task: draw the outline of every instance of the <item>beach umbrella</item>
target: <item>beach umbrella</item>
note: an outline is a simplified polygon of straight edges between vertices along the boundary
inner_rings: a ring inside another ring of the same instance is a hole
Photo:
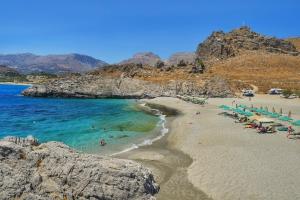
[[[277,113],[273,112],[274,113],[270,113],[269,116],[272,118],[277,118],[281,116]]]
[[[255,115],[251,112],[245,112],[244,115],[248,117]]]
[[[293,119],[287,116],[283,116],[278,118],[280,119],[278,120],[285,121],[292,121]]]
[[[299,120],[292,122],[292,125],[296,126],[300,126],[300,120]]]
[[[228,110],[226,111],[233,110],[231,108],[227,106],[228,107],[224,107],[223,110]]]

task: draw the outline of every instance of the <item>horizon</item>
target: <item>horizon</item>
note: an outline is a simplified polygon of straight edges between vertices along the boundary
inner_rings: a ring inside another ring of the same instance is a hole
[[[288,0],[283,3],[271,1],[260,2],[257,0],[241,4],[237,0],[225,1],[218,0],[202,3],[194,0],[186,1],[167,1],[161,2],[157,0],[149,2],[142,2],[134,0],[124,2],[116,0],[107,2],[92,0],[88,2],[80,1],[75,2],[68,0],[62,2],[57,0],[40,2],[36,0],[31,0],[24,2],[14,0],[2,3],[5,8],[0,14],[0,21],[3,26],[0,36],[0,54],[32,53],[38,55],[55,55],[76,53],[90,56],[108,63],[116,63],[129,58],[137,52],[152,52],[158,55],[164,60],[170,57],[173,53],[182,52],[195,52],[197,45],[207,38],[214,31],[222,30],[226,32],[244,25],[250,26],[253,31],[266,35],[280,38],[299,37],[299,27],[295,25],[300,16],[296,9],[300,6],[298,1]]]

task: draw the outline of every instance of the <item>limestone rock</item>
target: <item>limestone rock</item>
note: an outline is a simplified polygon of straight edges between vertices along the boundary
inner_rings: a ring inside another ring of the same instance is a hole
[[[82,199],[124,200],[128,199],[139,200],[146,200],[155,199],[154,195],[159,191],[159,186],[156,184],[150,171],[139,164],[132,161],[101,156],[78,153],[62,143],[54,142],[45,143],[38,146],[32,146],[16,144],[14,142],[1,140],[0,143],[0,200],[19,199],[29,200],[40,199]]]
[[[176,95],[207,96],[214,96],[215,91],[213,91],[213,87],[202,88],[204,87],[192,81],[171,81],[166,84],[160,84],[142,80],[127,77],[123,78],[116,78],[102,77],[98,75],[84,75],[77,77],[69,77],[53,80],[41,85],[34,85],[23,92],[23,94],[27,96],[44,97],[62,97],[85,98],[153,98],[163,96],[176,97]],[[219,87],[226,87],[228,93],[234,94],[226,82],[222,82]]]
[[[294,55],[299,55],[299,53],[294,45],[290,42],[285,40],[279,39],[272,37],[267,37],[252,31],[249,27],[242,27],[232,31],[228,33],[225,33],[222,31],[213,32],[204,42],[199,45],[196,52],[197,56],[203,59],[216,58],[221,59],[225,59],[236,55],[245,50],[254,51],[260,50],[273,53],[280,53]]]

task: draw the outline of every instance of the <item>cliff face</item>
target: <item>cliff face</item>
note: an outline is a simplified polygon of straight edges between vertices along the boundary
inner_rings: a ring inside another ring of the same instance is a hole
[[[279,39],[272,37],[267,37],[257,33],[251,31],[249,27],[242,27],[232,31],[228,33],[224,33],[223,31],[213,32],[203,43],[199,44],[196,52],[197,56],[203,59],[215,58],[220,59],[224,59],[235,56],[244,51],[257,51],[259,50],[272,53],[280,53],[292,55],[299,55],[299,53],[294,45],[290,42],[285,40]]]
[[[22,93],[26,96],[47,97],[64,97],[87,98],[152,98],[162,96],[167,96],[174,97],[177,95],[184,95],[203,96],[216,97],[223,96],[221,97],[233,96],[233,93],[226,81],[220,78],[218,79],[212,79],[213,81],[208,80],[204,86],[199,85],[191,81],[173,81],[163,84],[155,83],[132,78],[113,78],[90,75],[85,75],[79,77],[67,78],[50,81],[42,85],[34,85]],[[214,84],[219,86],[215,88],[208,86]]]
[[[151,172],[139,164],[132,161],[86,154],[80,154],[62,143],[54,142],[47,143],[36,146],[16,143],[2,140],[0,144],[0,199],[4,200],[15,199],[82,199],[124,200],[128,199],[139,200],[145,200],[156,199],[152,196],[159,191],[159,187],[154,181]]]

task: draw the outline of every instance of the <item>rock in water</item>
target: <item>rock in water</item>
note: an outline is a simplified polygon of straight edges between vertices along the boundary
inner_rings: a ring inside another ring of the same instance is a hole
[[[39,199],[83,199],[122,200],[130,199],[137,200],[155,200],[154,196],[159,190],[159,186],[156,184],[150,171],[139,164],[132,161],[107,157],[103,157],[95,155],[83,154],[77,152],[62,143],[56,142],[50,142],[35,146],[22,145],[3,139],[0,143],[0,200],[17,199],[24,199],[28,200]]]

